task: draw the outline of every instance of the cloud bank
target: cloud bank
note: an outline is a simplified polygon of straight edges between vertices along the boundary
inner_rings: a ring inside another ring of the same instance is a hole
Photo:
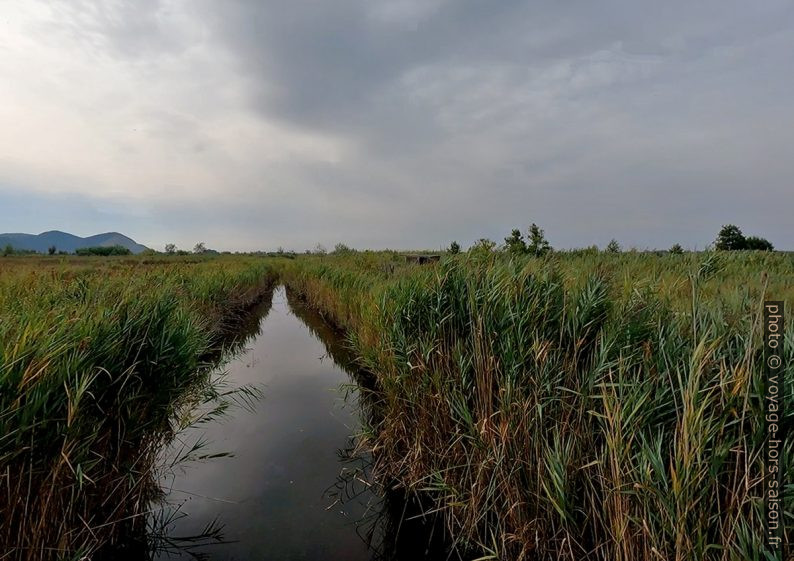
[[[36,232],[60,227],[81,235],[116,229],[156,248],[170,241],[188,247],[200,240],[220,249],[304,248],[341,241],[357,247],[438,248],[456,239],[465,245],[482,236],[500,240],[513,228],[539,222],[557,248],[601,244],[613,237],[636,247],[705,246],[726,221],[768,238],[778,247],[792,249],[791,146],[794,142],[794,34],[794,9],[788,2],[669,2],[651,6],[628,2],[502,2],[435,0],[363,1],[145,0],[105,2],[72,1],[0,4],[0,230]]]

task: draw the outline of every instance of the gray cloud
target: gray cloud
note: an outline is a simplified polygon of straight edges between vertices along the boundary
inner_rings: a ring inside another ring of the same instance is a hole
[[[791,236],[788,146],[794,141],[792,29],[794,11],[789,3],[707,2],[703,3],[569,2],[548,3],[429,0],[307,2],[238,0],[190,2],[149,0],[136,2],[61,4],[54,17],[41,18],[39,41],[102,64],[74,70],[102,85],[90,108],[99,118],[79,134],[84,143],[103,138],[95,172],[86,158],[80,168],[24,171],[37,163],[25,153],[6,163],[7,184],[39,184],[42,177],[86,174],[84,196],[96,196],[100,185],[115,184],[115,198],[132,197],[160,227],[150,230],[184,243],[199,237],[224,248],[304,247],[341,240],[364,247],[439,247],[454,238],[467,244],[484,235],[500,239],[513,227],[540,222],[556,245],[568,247],[619,239],[626,245],[661,248],[676,242],[703,248],[723,222],[735,222],[785,248]],[[33,84],[37,100],[61,109],[66,100],[48,98]],[[64,117],[64,138],[77,125]]]

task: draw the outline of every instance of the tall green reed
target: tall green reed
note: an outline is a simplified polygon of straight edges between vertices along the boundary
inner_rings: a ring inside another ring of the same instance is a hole
[[[145,509],[154,492],[151,469],[161,445],[171,437],[174,414],[202,388],[213,359],[242,311],[273,283],[273,276],[261,260],[225,260],[189,264],[167,263],[152,264],[108,262],[84,266],[81,260],[61,264],[28,266],[22,263],[0,271],[0,489],[0,541],[8,558],[25,559],[74,558],[94,552],[102,545],[121,541],[124,533],[137,531],[145,522]]]
[[[510,260],[498,255],[453,258],[431,267],[400,265],[391,254],[380,258],[373,254],[347,258],[298,259],[278,266],[285,282],[349,333],[362,364],[377,375],[382,414],[370,441],[380,480],[421,493],[432,500],[462,547],[470,547],[503,559],[756,559],[762,550],[761,453],[763,441],[760,305],[764,296],[791,300],[792,259],[789,255],[725,254],[654,255],[631,253],[613,256],[562,253],[543,259]],[[786,369],[788,424],[792,417],[794,369]],[[789,487],[784,501],[788,520],[792,520],[794,498]],[[792,322],[789,317],[786,356],[792,357]],[[794,448],[787,444],[787,464],[792,467]]]

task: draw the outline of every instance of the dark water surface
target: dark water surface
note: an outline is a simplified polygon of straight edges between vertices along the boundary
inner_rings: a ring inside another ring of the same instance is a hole
[[[274,292],[272,308],[259,324],[260,334],[247,341],[246,350],[225,366],[232,386],[251,385],[261,388],[263,397],[254,403],[252,409],[234,408],[221,419],[189,430],[179,438],[190,442],[202,437],[210,441],[209,452],[229,452],[235,456],[187,463],[164,480],[168,504],[179,506],[179,513],[166,534],[178,542],[178,538],[198,535],[215,522],[222,527],[223,543],[194,545],[192,549],[172,549],[158,554],[159,559],[192,558],[188,552],[216,560],[368,560],[377,557],[362,537],[364,520],[377,501],[366,491],[351,499],[339,501],[340,473],[348,468],[343,456],[358,428],[356,403],[346,403],[342,385],[351,383],[350,377],[328,354],[325,345],[317,337],[318,330],[330,329],[320,323],[308,326],[317,317],[292,298],[290,303],[282,286]]]

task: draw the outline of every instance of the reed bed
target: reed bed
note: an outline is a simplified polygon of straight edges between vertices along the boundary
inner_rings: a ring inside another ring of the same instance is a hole
[[[275,277],[262,259],[231,258],[210,260],[76,259],[5,259],[0,261],[0,545],[0,559],[77,559],[101,555],[144,528],[147,509],[156,491],[152,470],[158,452],[171,436],[175,417],[201,392],[213,362],[244,311],[272,287]]]
[[[278,263],[282,281],[347,332],[362,365],[376,376],[379,417],[362,437],[372,451],[378,481],[422,496],[443,518],[459,549],[476,552],[481,559],[699,560],[763,560],[762,452],[764,443],[761,308],[763,299],[794,301],[794,260],[791,255],[750,252],[668,255],[575,253],[515,260],[499,254],[447,257],[439,265],[406,265],[394,254],[359,254],[343,257],[311,257]],[[788,311],[785,344],[786,426],[794,416],[794,324]],[[787,542],[794,524],[794,440],[784,447],[787,486],[784,497]]]

